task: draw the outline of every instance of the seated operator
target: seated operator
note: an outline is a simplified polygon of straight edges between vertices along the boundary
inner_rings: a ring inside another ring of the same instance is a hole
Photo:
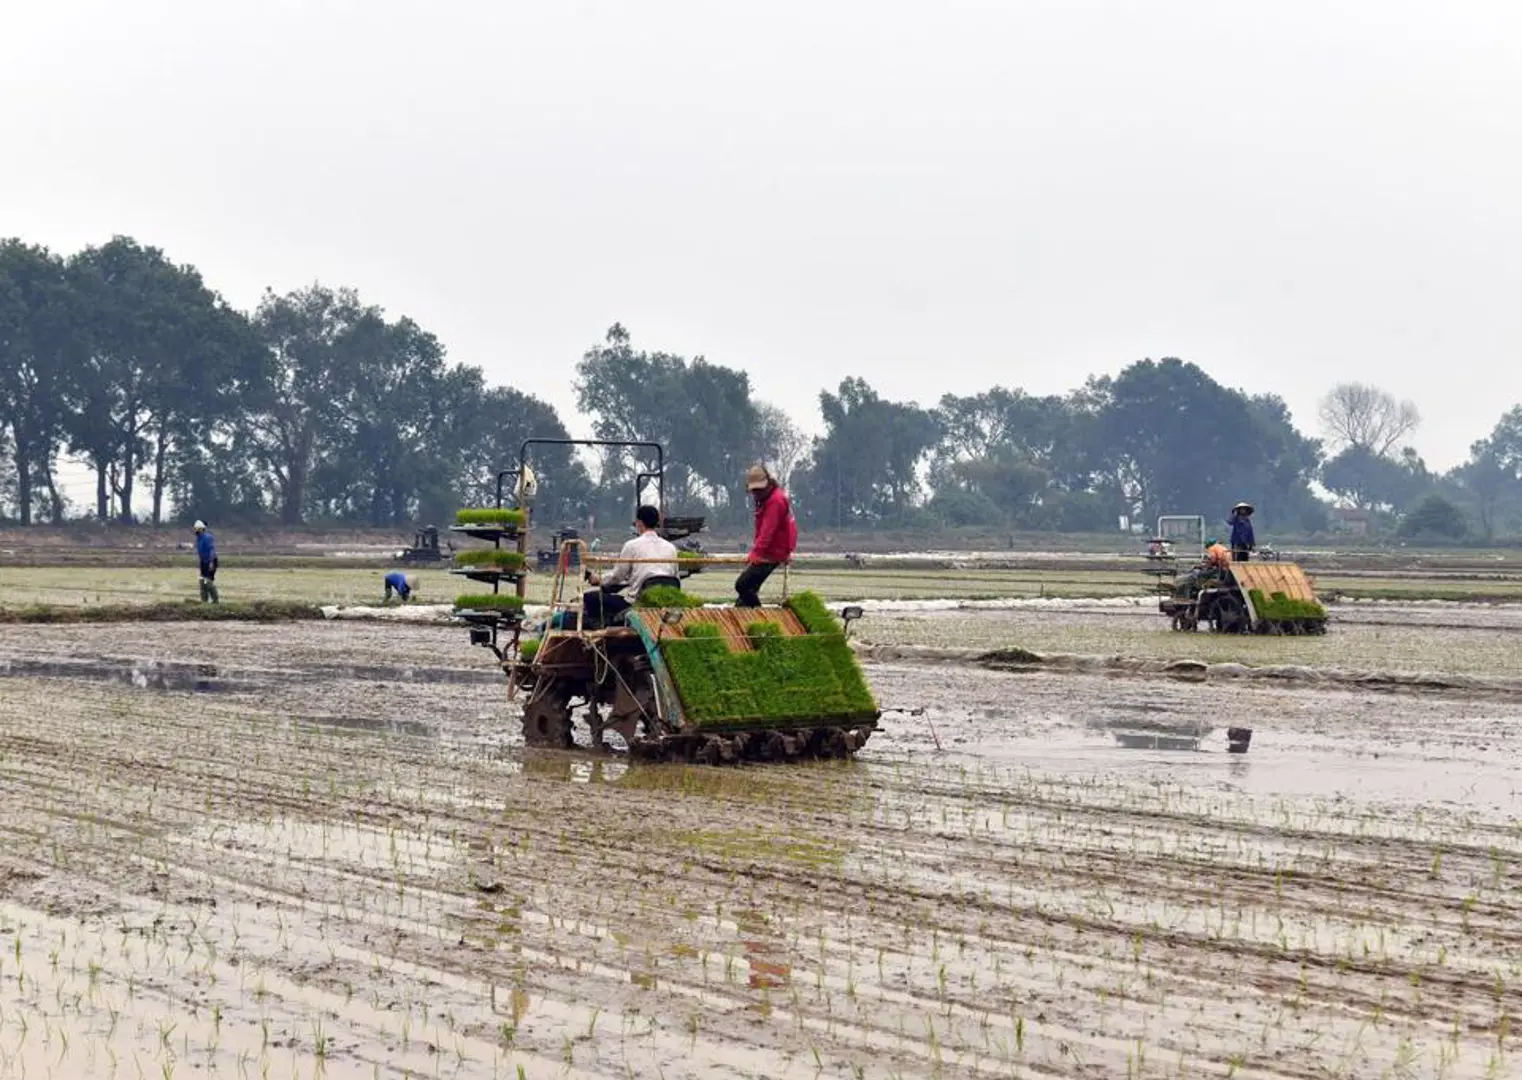
[[[1212,538],[1208,540],[1203,559],[1188,572],[1179,583],[1179,591],[1184,595],[1192,597],[1208,582],[1213,583],[1219,581],[1232,561],[1230,550],[1217,539]]]
[[[656,532],[661,516],[655,506],[639,506],[635,521],[636,536],[624,544],[619,554],[620,561],[604,576],[587,573],[587,581],[599,587],[585,592],[583,600],[584,617],[590,622],[605,626],[614,617],[629,609],[642,591],[653,583],[680,587],[677,548]],[[625,590],[629,596],[620,595]]]

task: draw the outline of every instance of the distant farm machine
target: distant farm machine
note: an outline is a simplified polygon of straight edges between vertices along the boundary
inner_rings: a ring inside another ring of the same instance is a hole
[[[459,552],[452,573],[491,587],[491,592],[458,597],[454,614],[471,626],[471,641],[493,651],[507,676],[509,698],[523,697],[523,736],[528,746],[570,748],[577,744],[576,714],[584,714],[587,743],[594,748],[623,748],[638,758],[710,764],[850,756],[875,732],[881,713],[848,642],[849,625],[862,611],[849,607],[838,618],[812,593],[785,596],[782,603],[753,609],[707,607],[681,590],[679,581],[707,565],[739,561],[703,555],[698,537],[705,519],[666,514],[663,447],[656,443],[613,440],[529,439],[521,446],[518,467],[498,473],[496,507],[460,511],[454,531],[492,544],[491,548]],[[530,458],[534,447],[596,447],[644,457],[635,479],[635,502],[655,505],[661,514],[660,534],[678,546],[678,575],[649,581],[630,610],[600,624],[583,612],[581,572],[618,562],[616,555],[593,553],[585,539],[564,528],[556,532],[549,617],[531,629],[524,622],[533,497],[537,487]],[[504,483],[511,478],[517,486],[509,507]]]
[[[1256,560],[1213,565],[1205,557],[1203,516],[1172,515],[1161,517],[1147,553],[1149,573],[1158,580],[1159,611],[1170,618],[1176,631],[1194,631],[1204,625],[1215,632],[1269,634],[1325,634],[1328,615],[1317,597],[1311,579],[1298,564],[1281,560],[1277,554],[1265,548]],[[1188,570],[1180,574],[1180,556],[1186,552],[1191,556]]]
[[[430,525],[415,532],[411,546],[394,552],[394,559],[405,564],[428,564],[440,562],[449,554],[453,554],[453,543],[449,544],[448,551],[442,550],[440,546],[439,530],[436,526]]]

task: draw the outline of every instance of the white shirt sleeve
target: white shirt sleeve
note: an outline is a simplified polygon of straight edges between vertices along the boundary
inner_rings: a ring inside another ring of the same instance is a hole
[[[634,569],[634,564],[627,562],[618,562],[601,580],[602,586],[613,586],[620,585],[628,580],[632,576]],[[631,559],[639,557],[639,547],[638,538],[627,541],[622,547],[619,555],[620,559]]]

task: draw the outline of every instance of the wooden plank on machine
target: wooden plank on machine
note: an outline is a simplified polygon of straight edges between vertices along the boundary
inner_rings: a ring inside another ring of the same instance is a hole
[[[1234,564],[1232,569],[1239,584],[1244,590],[1260,589],[1266,597],[1280,592],[1290,599],[1316,601],[1316,596],[1309,580],[1301,568],[1294,564],[1252,563]]]
[[[681,623],[661,630],[659,626],[660,611],[651,609],[638,610],[638,616],[649,632],[667,637],[686,637],[684,627],[697,624],[714,624],[732,651],[744,652],[753,650],[747,627],[756,622],[766,622],[778,625],[786,637],[803,636],[807,631],[792,610],[780,607],[767,607],[748,609],[723,607],[686,609]]]

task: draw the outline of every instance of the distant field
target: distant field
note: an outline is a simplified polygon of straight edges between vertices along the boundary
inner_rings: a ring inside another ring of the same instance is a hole
[[[1140,596],[1150,594],[1151,580],[1137,571],[1053,569],[804,569],[791,571],[787,583],[793,590],[812,589],[831,600],[884,599]],[[196,596],[197,579],[195,567],[185,560],[178,566],[126,567],[82,566],[0,566],[0,608],[36,605],[88,606],[164,602]],[[224,599],[301,601],[317,604],[372,604],[381,601],[384,567],[300,566],[245,567],[229,562],[217,579]],[[1387,577],[1330,573],[1315,576],[1321,592],[1368,598],[1522,601],[1522,577],[1461,578],[1441,575]],[[471,589],[469,583],[440,569],[418,570],[420,600],[442,602]],[[687,590],[711,599],[731,598],[734,569],[713,567],[687,581]],[[552,585],[551,575],[530,575],[529,596],[532,601],[547,602]],[[768,591],[779,596],[784,577],[775,574]]]
[[[1336,609],[1326,636],[1267,636],[1173,632],[1167,619],[1140,611],[1105,612],[999,611],[914,613],[876,612],[861,621],[856,636],[870,644],[944,646],[992,650],[1014,646],[1038,653],[1242,663],[1253,666],[1297,665],[1317,669],[1344,669],[1379,672],[1441,672],[1477,675],[1512,675],[1517,673],[1516,654],[1522,628],[1514,616],[1488,624],[1435,624],[1417,619],[1409,608],[1388,612]]]

